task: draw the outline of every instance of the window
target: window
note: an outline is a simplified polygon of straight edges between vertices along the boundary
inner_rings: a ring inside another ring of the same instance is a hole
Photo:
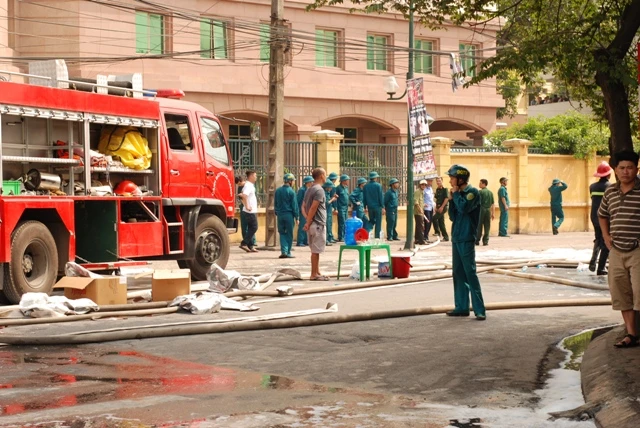
[[[165,26],[163,15],[137,11],[136,14],[136,53],[153,54],[161,54],[165,52],[164,33]]]
[[[240,139],[244,140],[246,139],[250,139],[251,133],[250,129],[250,125],[229,125],[229,130],[228,134],[230,139]]]
[[[367,70],[387,70],[390,68],[388,63],[387,54],[387,48],[389,40],[388,36],[376,35],[367,35]]]
[[[475,77],[475,61],[477,46],[470,44],[463,44],[459,44],[460,59],[464,72],[466,76]]]
[[[219,59],[225,59],[229,57],[228,28],[226,22],[210,19],[203,19],[201,22],[200,40],[201,57]]]
[[[269,62],[270,56],[270,29],[270,24],[266,23],[260,23],[260,53],[259,60],[262,62]],[[285,49],[285,65],[291,65],[292,61],[292,56],[290,42],[291,44],[291,28],[290,24],[287,24],[285,37],[288,45]]]
[[[415,72],[425,74],[435,74],[434,59],[434,55],[429,53],[421,52],[416,52],[420,50],[427,51],[434,51],[434,42],[428,40],[416,39],[414,43],[414,49],[416,49],[414,57]]]
[[[169,143],[170,150],[183,151],[192,151],[193,149],[188,117],[185,115],[169,114],[165,114],[165,119],[167,131],[167,136]]]
[[[201,119],[202,124],[201,128],[202,134],[205,138],[205,150],[207,154],[217,161],[225,165],[230,164],[225,141],[220,125],[214,120],[206,118]]]
[[[339,67],[339,56],[338,43],[340,34],[338,31],[318,29],[316,31],[316,65],[322,67]]]
[[[357,144],[357,128],[336,128],[336,132],[338,132],[344,136],[344,138],[341,142],[342,144],[351,145]]]

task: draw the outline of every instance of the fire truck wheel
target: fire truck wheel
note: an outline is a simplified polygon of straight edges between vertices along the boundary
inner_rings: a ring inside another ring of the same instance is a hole
[[[192,280],[202,281],[207,279],[206,276],[212,264],[216,263],[222,268],[226,267],[229,258],[230,248],[229,240],[226,227],[218,217],[212,214],[203,214],[198,217],[196,232],[196,239],[195,254],[193,259],[179,261],[180,268],[190,268]]]
[[[15,304],[19,303],[22,295],[28,292],[43,292],[49,294],[54,286],[57,277],[58,261],[57,247],[54,239],[47,227],[39,221],[27,221],[19,224],[12,234],[11,251],[11,263],[5,264],[4,280],[5,279],[3,292],[10,301]]]

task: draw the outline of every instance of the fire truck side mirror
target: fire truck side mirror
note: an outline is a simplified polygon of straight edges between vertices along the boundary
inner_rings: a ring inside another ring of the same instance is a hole
[[[254,121],[250,122],[250,137],[253,142],[260,140],[261,136],[261,126],[260,122],[259,122]]]

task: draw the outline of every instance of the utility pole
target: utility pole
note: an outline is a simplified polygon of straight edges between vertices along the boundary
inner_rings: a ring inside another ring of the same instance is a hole
[[[283,183],[284,167],[284,122],[283,118],[284,98],[284,53],[287,35],[283,17],[284,11],[284,0],[272,0],[271,7],[270,37],[269,80],[268,143],[267,188],[266,227],[265,247],[274,249],[277,244],[277,224],[274,207],[275,192],[279,184]]]
[[[407,123],[407,202],[406,241],[404,249],[407,250],[414,248],[414,211],[413,206],[414,202],[413,163],[414,160],[412,138],[410,131],[409,115],[408,114]],[[414,78],[414,60],[414,7],[412,0],[409,3],[409,52],[407,82]]]

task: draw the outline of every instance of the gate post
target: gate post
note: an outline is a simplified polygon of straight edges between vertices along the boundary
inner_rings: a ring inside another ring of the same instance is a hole
[[[448,169],[451,165],[451,153],[450,149],[454,142],[453,140],[448,138],[442,137],[434,137],[430,139],[433,148],[434,162],[435,160],[436,170],[440,171],[439,175],[441,176],[445,174]]]
[[[516,190],[515,194],[515,198],[511,198],[512,205],[514,201],[516,206],[516,233],[521,234],[525,234],[530,232],[529,225],[529,209],[528,205],[529,199],[529,182],[528,159],[528,148],[532,141],[522,139],[511,139],[503,141],[503,146],[512,149],[512,153],[517,155],[515,178],[511,180],[511,189]]]
[[[309,137],[313,141],[318,143],[318,153],[317,157],[318,165],[324,168],[328,174],[332,172],[340,173],[340,142],[343,140],[344,136],[337,132],[329,130],[322,130],[311,133]]]

